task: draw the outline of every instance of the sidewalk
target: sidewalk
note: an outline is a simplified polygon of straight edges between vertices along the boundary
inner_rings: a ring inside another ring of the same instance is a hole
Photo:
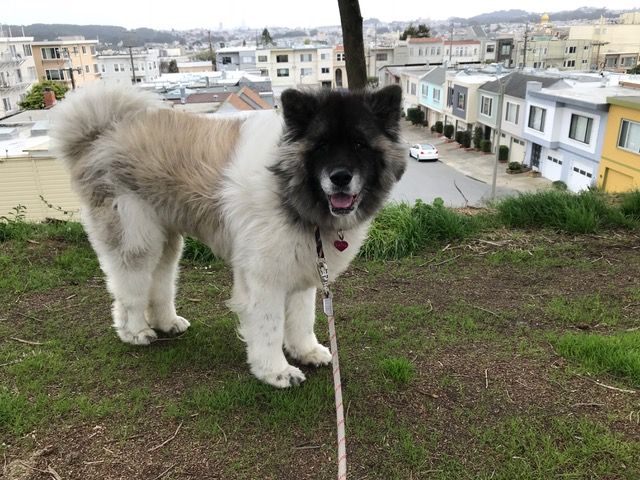
[[[445,164],[454,168],[467,176],[491,185],[495,161],[495,153],[486,154],[472,150],[467,151],[456,142],[448,143],[446,137],[440,137],[430,132],[429,128],[414,126],[403,120],[401,124],[401,139],[409,144],[418,143],[430,143],[438,148],[440,161]],[[532,192],[551,187],[551,181],[541,177],[531,177],[527,173],[511,175],[506,173],[506,163],[498,163],[496,186],[510,189],[520,192]]]

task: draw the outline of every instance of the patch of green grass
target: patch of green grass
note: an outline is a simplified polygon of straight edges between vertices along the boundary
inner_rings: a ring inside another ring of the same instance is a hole
[[[367,240],[360,250],[360,256],[369,259],[396,259],[415,254],[424,249],[427,245],[463,239],[480,229],[480,221],[476,218],[460,214],[453,210],[445,207],[442,201],[435,200],[433,205],[428,205],[418,200],[413,206],[404,203],[389,205],[380,212],[371,226]]]
[[[620,211],[626,216],[638,221],[640,221],[640,189],[635,191],[629,192],[623,194],[620,203]]]
[[[547,423],[528,417],[512,417],[484,430],[478,430],[477,434],[486,451],[486,456],[493,459],[493,467],[485,467],[485,473],[474,478],[510,480],[514,479],[587,478],[616,478],[632,480],[638,478],[640,471],[637,460],[640,454],[640,442],[626,440],[602,426],[586,419],[553,418]]]
[[[500,265],[511,264],[518,267],[525,268],[546,268],[568,266],[582,268],[596,268],[601,267],[581,258],[580,246],[567,245],[557,246],[553,246],[542,246],[534,247],[528,250],[499,250],[489,253],[485,258],[490,265]],[[573,253],[579,258],[574,258]]]
[[[607,196],[599,192],[591,190],[584,191],[577,194],[556,190],[548,190],[534,193],[526,193],[504,199],[495,205],[501,221],[508,227],[527,228],[538,228],[545,227],[573,233],[594,233],[606,227],[628,227],[637,225],[625,216],[608,202]]]
[[[414,365],[407,359],[402,357],[391,357],[382,359],[379,363],[379,367],[381,372],[384,377],[397,385],[406,385],[414,378],[416,374]]]
[[[186,260],[190,260],[197,263],[206,264],[217,263],[221,261],[216,257],[208,246],[201,242],[191,237],[185,237],[182,258]]]
[[[606,373],[628,381],[636,387],[640,387],[640,331],[625,332],[627,331],[606,335],[579,333],[568,333],[552,339],[553,343],[559,354],[577,363],[591,373],[600,374]]]
[[[556,297],[552,298],[544,309],[545,313],[555,321],[563,325],[591,325],[612,326],[617,325],[620,321],[621,315],[619,306],[603,299],[600,294],[565,297]]]

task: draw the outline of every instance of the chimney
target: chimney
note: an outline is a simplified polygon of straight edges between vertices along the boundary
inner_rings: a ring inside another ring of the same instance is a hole
[[[526,92],[533,91],[537,91],[541,90],[542,86],[542,83],[537,81],[527,81],[526,84]]]
[[[57,102],[55,95],[55,93],[49,87],[45,87],[43,94],[44,100],[45,109],[49,109],[53,107]]]

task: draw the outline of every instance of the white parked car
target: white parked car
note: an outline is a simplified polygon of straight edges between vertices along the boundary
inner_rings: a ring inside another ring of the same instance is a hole
[[[409,154],[412,157],[418,160],[418,161],[427,160],[437,161],[439,157],[437,148],[431,144],[415,144],[410,147]]]

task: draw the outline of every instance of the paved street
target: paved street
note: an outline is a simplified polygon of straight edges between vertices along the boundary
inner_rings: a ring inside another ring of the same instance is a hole
[[[442,198],[447,206],[456,207],[485,205],[490,200],[492,175],[495,156],[461,149],[456,142],[446,144],[446,138],[432,135],[428,128],[411,126],[408,122],[403,121],[401,134],[404,141],[409,161],[407,171],[392,193],[391,200],[414,203],[418,198],[429,204],[437,197]],[[496,197],[515,195],[519,192],[534,191],[549,187],[550,183],[547,179],[531,177],[526,174],[510,175],[505,172],[506,164],[498,164]],[[418,162],[408,156],[409,145],[413,143],[432,143],[439,149],[440,162]]]

